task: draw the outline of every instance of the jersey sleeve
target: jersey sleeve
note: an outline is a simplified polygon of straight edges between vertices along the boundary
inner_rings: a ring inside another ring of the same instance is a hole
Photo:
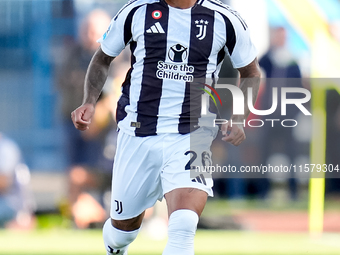
[[[101,48],[104,53],[112,57],[118,56],[121,52],[129,43],[132,37],[131,33],[132,19],[135,9],[133,4],[129,3],[125,5],[111,21],[108,29],[106,33],[97,41],[101,44]],[[131,1],[134,2],[136,1]]]
[[[239,68],[244,67],[251,63],[257,56],[257,51],[251,39],[249,29],[245,21],[241,18],[237,12],[230,15],[227,24],[227,40],[225,50],[229,55],[234,68]]]

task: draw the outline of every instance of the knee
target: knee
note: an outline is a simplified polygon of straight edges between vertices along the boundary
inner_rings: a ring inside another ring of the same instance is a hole
[[[168,240],[167,245],[162,255],[170,255],[174,254],[181,255],[194,255],[194,239],[197,227],[198,219],[198,215],[194,211],[181,209],[173,212],[170,216],[169,220],[168,235]]]
[[[170,215],[169,222],[169,229],[168,227],[169,234],[172,234],[183,237],[190,236],[194,236],[196,232],[198,221],[198,215],[194,211],[183,209],[175,211]]]
[[[138,234],[139,230],[140,229],[136,229],[132,231],[127,231],[118,229],[111,225],[111,219],[108,219],[105,223],[103,227],[103,235],[104,239],[105,247],[109,253],[107,254],[124,254],[124,252],[129,244],[134,241]]]

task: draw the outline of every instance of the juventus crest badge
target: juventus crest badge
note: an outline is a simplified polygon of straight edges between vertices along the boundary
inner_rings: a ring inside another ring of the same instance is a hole
[[[207,21],[202,19],[200,20],[196,20],[195,23],[197,28],[199,28],[199,32],[196,36],[199,40],[203,40],[206,36],[207,29],[207,25],[210,23]]]

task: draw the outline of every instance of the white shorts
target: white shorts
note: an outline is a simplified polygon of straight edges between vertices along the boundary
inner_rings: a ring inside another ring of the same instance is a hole
[[[161,200],[165,194],[175,189],[182,188],[194,188],[205,191],[209,196],[213,196],[212,188],[213,184],[212,178],[199,173],[195,173],[195,166],[201,166],[207,159],[211,160],[210,146],[218,131],[209,129],[203,127],[189,134],[184,135],[172,133],[162,134],[153,136],[141,137],[130,136],[120,130],[118,135],[117,144],[117,150],[114,163],[112,181],[111,213],[110,214],[111,218],[118,220],[130,219],[139,215],[148,208],[153,206],[157,200]]]

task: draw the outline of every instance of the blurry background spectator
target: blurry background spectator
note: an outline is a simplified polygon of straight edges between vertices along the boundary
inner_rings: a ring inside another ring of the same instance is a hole
[[[260,66],[264,69],[266,78],[301,78],[301,74],[300,69],[297,63],[289,49],[286,44],[287,40],[287,30],[283,27],[272,27],[270,30],[270,45],[269,49],[265,54],[260,60]],[[268,104],[270,102],[262,101]],[[270,91],[270,97],[271,95],[271,89]]]
[[[64,61],[61,64],[59,75],[58,85],[61,95],[62,118],[65,134],[65,142],[69,166],[69,201],[73,217],[77,226],[81,228],[86,228],[92,223],[105,221],[106,215],[103,205],[102,194],[110,185],[113,154],[108,153],[104,154],[106,139],[108,134],[115,126],[111,112],[111,104],[110,99],[104,91],[98,101],[96,112],[89,130],[82,132],[74,128],[70,116],[72,111],[81,105],[86,71],[90,61],[95,51],[99,46],[98,39],[103,36],[109,25],[111,18],[105,11],[97,9],[90,12],[84,19],[80,26],[79,33],[79,41],[75,43],[65,50],[67,51]]]
[[[266,110],[271,108],[273,100],[272,92],[274,87],[278,89],[278,106],[281,106],[280,93],[282,87],[302,87],[301,73],[298,65],[292,54],[286,44],[287,40],[287,30],[283,27],[274,27],[270,29],[270,46],[268,52],[260,59],[259,63],[264,72],[265,78],[265,84],[261,96],[258,100],[260,109]],[[266,124],[263,128],[261,143],[262,161],[263,164],[289,165],[293,163],[298,153],[297,148],[297,143],[293,134],[293,129],[284,127],[281,124],[274,127]],[[300,109],[293,105],[287,105],[287,116],[281,116],[281,107],[278,107],[276,111],[269,116],[264,116],[265,118],[278,119],[296,119]],[[270,187],[269,179],[259,179],[255,185],[262,198],[266,197],[269,191]],[[288,177],[289,189],[292,200],[297,198],[297,186],[292,172],[291,176],[285,176],[284,178]],[[299,96],[289,92],[288,98],[296,98]]]
[[[87,68],[93,54],[99,45],[96,41],[104,34],[110,22],[110,18],[106,12],[99,10],[95,10],[86,17],[81,25],[80,29],[79,42],[75,42],[72,46],[67,49],[66,57],[61,65],[61,69],[58,76],[58,85],[61,95],[61,104],[63,121],[67,138],[67,151],[70,165],[82,164],[91,165],[97,164],[99,157],[101,144],[99,136],[104,134],[99,131],[107,126],[109,119],[104,117],[103,123],[94,123],[90,131],[86,132],[76,132],[70,119],[71,112],[81,104],[84,85],[84,81]]]
[[[19,147],[11,140],[0,133],[0,227],[25,228],[29,228],[33,226],[33,218],[32,216],[34,205],[28,185],[30,180],[30,174],[27,166],[23,164]]]

